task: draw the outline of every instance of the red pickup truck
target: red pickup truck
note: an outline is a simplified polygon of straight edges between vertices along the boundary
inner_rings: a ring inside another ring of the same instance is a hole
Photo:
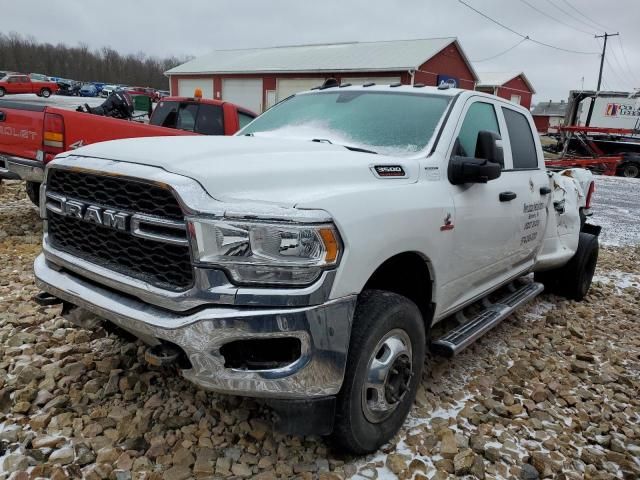
[[[97,142],[127,138],[202,134],[207,135],[231,135],[256,117],[254,113],[228,102],[204,99],[179,97],[167,97],[158,103],[147,124],[95,115],[53,107],[0,100],[0,178],[27,180],[27,193],[34,203],[38,203],[39,185],[42,181],[45,165],[59,153]]]
[[[46,81],[32,80],[28,75],[18,74],[10,74],[0,79],[0,97],[2,97],[6,94],[35,94],[47,98],[59,90],[59,86],[54,82]]]

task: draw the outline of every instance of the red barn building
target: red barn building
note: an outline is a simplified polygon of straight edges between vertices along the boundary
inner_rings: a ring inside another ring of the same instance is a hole
[[[277,102],[297,92],[320,85],[328,78],[335,78],[338,82],[355,84],[370,82],[385,84],[400,82],[404,84],[421,83],[432,86],[445,82],[466,89],[474,89],[478,78],[456,38],[447,38],[370,42],[360,42],[228,50],[218,50],[192,60],[165,72],[170,79],[171,95],[192,96],[196,88],[201,88],[204,97],[226,100],[258,112],[262,112]]]
[[[557,133],[559,127],[563,124],[568,105],[563,99],[562,101],[558,102],[548,101],[550,102],[541,102],[535,105],[531,112],[537,129],[539,133]]]
[[[476,90],[490,93],[513,102],[519,104],[528,109],[531,108],[533,94],[535,94],[535,90],[527,78],[524,73],[504,72],[487,72],[483,73],[479,73],[480,79],[477,85]]]

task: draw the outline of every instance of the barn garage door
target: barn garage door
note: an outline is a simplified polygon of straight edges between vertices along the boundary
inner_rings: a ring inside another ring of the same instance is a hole
[[[296,93],[310,89],[322,85],[326,79],[320,78],[299,78],[297,79],[277,79],[277,101],[280,101]]]
[[[342,83],[350,83],[354,85],[360,85],[373,82],[378,85],[387,85],[400,82],[401,81],[400,77],[352,77],[354,78],[342,77]]]
[[[262,93],[263,95],[262,79],[224,79],[222,86],[222,99],[236,104],[258,113],[262,112]]]
[[[203,98],[210,99],[214,99],[214,92],[213,79],[178,79],[178,96],[189,97],[193,97],[196,88],[200,88],[202,90]]]

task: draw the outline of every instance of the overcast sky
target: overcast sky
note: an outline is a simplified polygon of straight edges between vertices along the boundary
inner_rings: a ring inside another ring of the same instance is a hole
[[[471,61],[489,58],[516,44],[521,38],[482,17],[455,0],[404,0],[397,2],[386,0],[326,0],[313,2],[301,0],[185,0],[174,2],[155,0],[110,0],[99,2],[88,0],[68,0],[52,4],[50,0],[31,0],[27,3],[4,1],[0,18],[0,31],[33,35],[38,41],[73,45],[82,42],[96,48],[109,45],[122,53],[142,52],[154,56],[199,55],[215,49],[221,49],[351,41],[366,41],[457,36]],[[604,78],[604,87],[627,91],[640,85],[640,0],[464,0],[469,4],[514,30],[542,42],[570,50],[598,52],[602,47],[593,37],[593,33],[620,32],[621,37],[610,39]],[[584,88],[595,88],[599,63],[599,55],[562,52],[526,41],[514,49],[492,60],[474,63],[477,71],[524,71],[537,91],[533,102],[566,99],[569,89],[580,89],[584,77]],[[543,12],[532,9],[527,3]]]

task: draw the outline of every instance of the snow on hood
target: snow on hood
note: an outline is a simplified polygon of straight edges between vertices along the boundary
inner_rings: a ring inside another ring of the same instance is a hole
[[[382,188],[385,184],[416,181],[419,173],[417,162],[380,155],[350,151],[340,145],[278,138],[185,136],[181,137],[157,137],[121,140],[93,144],[62,155],[65,156],[92,157],[153,166],[197,180],[216,200],[228,202],[235,201],[259,201],[291,206],[304,202],[362,188],[366,185],[370,188]],[[372,175],[371,167],[380,164],[402,165],[409,176],[405,179],[381,180]]]
[[[283,127],[267,131],[253,132],[252,135],[263,138],[273,138],[306,141],[319,140],[319,143],[327,143],[360,148],[373,151],[381,154],[395,156],[400,156],[412,154],[418,152],[421,148],[417,145],[411,145],[400,147],[392,147],[385,145],[378,145],[362,143],[356,139],[349,136],[344,132],[333,129],[326,122],[316,121],[294,125],[287,125]]]

